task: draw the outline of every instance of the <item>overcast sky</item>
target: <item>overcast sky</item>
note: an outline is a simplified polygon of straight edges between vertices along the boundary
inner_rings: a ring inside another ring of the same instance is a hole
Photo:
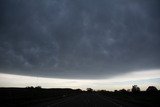
[[[0,72],[8,74],[16,74],[32,76],[37,76],[54,78],[69,79],[73,78],[76,79],[102,79],[110,78],[135,71],[140,71],[160,69],[160,4],[160,0],[37,0],[0,0]]]

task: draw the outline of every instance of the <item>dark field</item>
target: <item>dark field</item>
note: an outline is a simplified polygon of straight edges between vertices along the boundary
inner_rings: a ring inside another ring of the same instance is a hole
[[[99,92],[92,91],[88,92],[79,90],[65,89],[36,89],[18,88],[0,88],[0,99],[1,103],[0,107],[160,107],[160,91],[154,92],[140,92],[136,93],[128,92],[117,92],[97,91]]]

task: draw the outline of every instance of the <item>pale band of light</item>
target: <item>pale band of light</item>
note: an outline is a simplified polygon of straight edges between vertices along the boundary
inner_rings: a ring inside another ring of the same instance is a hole
[[[130,88],[132,84],[133,85],[134,82],[132,81],[139,81],[139,85],[143,86],[142,89],[147,87],[147,85],[155,85],[159,88],[160,88],[158,84],[160,83],[160,70],[150,70],[146,71],[136,71],[113,77],[109,79],[90,79],[85,80],[81,79],[68,79],[50,78],[38,77],[28,76],[16,75],[10,74],[0,73],[0,87],[17,87],[36,86],[41,86],[45,88],[78,88],[85,89],[88,87],[90,87],[96,89],[105,89],[112,90],[124,88]],[[147,83],[144,84],[140,82],[145,80],[147,80]],[[152,79],[156,79],[158,81],[149,81]]]

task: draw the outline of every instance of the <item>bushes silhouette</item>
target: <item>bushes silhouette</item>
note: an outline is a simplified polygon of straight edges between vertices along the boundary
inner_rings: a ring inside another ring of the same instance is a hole
[[[148,92],[157,92],[159,90],[154,86],[150,86],[145,90]]]
[[[132,92],[136,93],[134,92],[140,92],[140,88],[136,85],[133,85],[132,88]]]

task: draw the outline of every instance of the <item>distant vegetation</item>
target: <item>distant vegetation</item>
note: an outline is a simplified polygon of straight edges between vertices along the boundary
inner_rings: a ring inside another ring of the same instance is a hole
[[[42,89],[42,87],[40,86],[32,87],[34,86],[28,86],[25,88],[32,89]]]
[[[133,89],[125,89],[117,90],[113,91],[99,90],[96,91],[91,88],[87,88],[86,91],[82,91],[81,89],[68,89],[70,88],[63,89],[57,88],[49,89],[45,89],[40,86],[32,87],[34,86],[28,86],[25,88],[0,88],[0,99],[6,106],[7,107],[12,107],[17,106],[15,107],[21,106],[21,107],[25,105],[31,105],[42,100],[43,101],[53,100],[62,99],[68,97],[74,96],[85,93],[96,93],[100,95],[122,100],[127,101],[131,101],[131,102],[140,104],[143,106],[145,106],[154,103],[159,103],[158,99],[160,99],[160,91],[154,86],[150,86],[145,90],[147,91],[141,91],[139,87],[137,85],[133,85],[132,88]],[[128,100],[131,99],[133,100]]]
[[[160,91],[160,90],[159,90],[154,86],[150,86],[144,91],[142,91],[139,89],[141,88],[136,85],[134,85],[133,84],[132,89],[127,89],[127,90],[123,88],[123,89],[118,90],[114,90],[113,92],[117,93],[118,92],[123,92],[121,93],[128,92],[137,93],[141,92],[145,92],[145,91],[148,92],[156,92]],[[113,91],[102,90],[97,90],[97,92],[112,92]],[[90,88],[85,89],[89,92],[91,92],[96,91],[94,90],[91,88]]]
[[[159,90],[154,86],[149,86],[146,91],[149,92],[157,92]]]
[[[138,85],[134,85],[133,84],[132,89],[127,89],[127,90],[123,88],[123,89],[118,90],[114,90],[114,92],[133,92],[134,93],[141,92],[140,87],[136,86]],[[148,92],[158,92],[159,90],[154,86],[149,86],[145,91]],[[35,86],[37,87],[31,86],[27,86],[26,89],[44,89],[40,86]],[[94,92],[92,91],[96,92],[95,90],[91,88],[87,88],[86,91],[89,92]],[[100,91],[103,92],[111,92],[113,91],[101,90],[97,90],[97,92],[100,92]],[[79,91],[83,91],[80,89],[75,89],[75,90]],[[143,91],[143,92],[144,92],[144,91]]]

